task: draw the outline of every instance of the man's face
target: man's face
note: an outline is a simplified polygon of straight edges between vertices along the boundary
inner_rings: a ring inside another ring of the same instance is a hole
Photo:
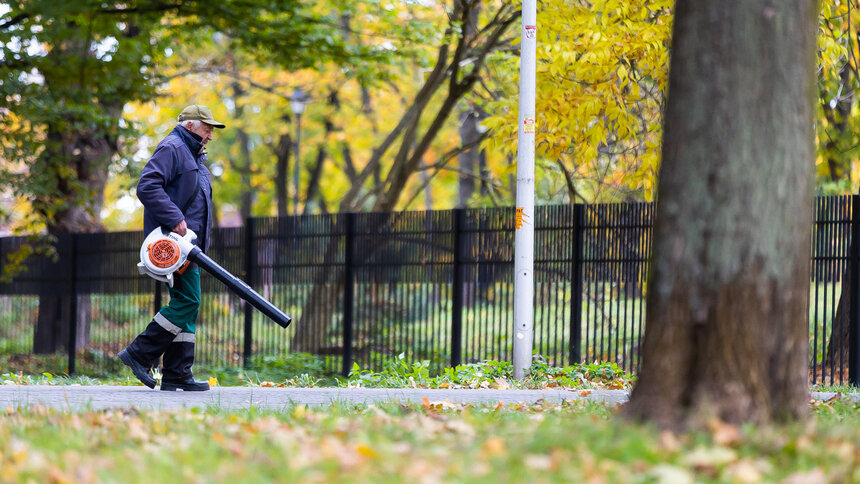
[[[202,138],[202,144],[205,145],[211,140],[213,139],[212,135],[214,127],[205,123],[200,123],[198,127],[195,128],[191,122],[185,126],[191,131],[196,134]]]

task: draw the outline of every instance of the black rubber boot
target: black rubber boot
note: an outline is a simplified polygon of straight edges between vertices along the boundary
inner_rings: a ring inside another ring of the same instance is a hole
[[[148,373],[175,338],[180,329],[168,321],[159,313],[125,350],[121,351],[118,355],[122,362],[131,368],[135,376],[148,387],[154,388],[156,383],[154,378]],[[172,332],[175,327],[176,333]]]
[[[195,381],[191,370],[194,360],[195,345],[192,333],[181,333],[176,341],[172,342],[164,353],[163,360],[161,390],[166,391],[208,391],[210,387],[207,381]],[[184,339],[192,339],[192,341],[181,341]],[[184,335],[191,335],[190,337]]]
[[[118,355],[119,359],[127,366],[131,368],[134,375],[145,385],[150,388],[154,388],[156,384],[156,380],[149,374],[150,367],[145,366],[137,361],[129,354],[127,349],[120,351]]]

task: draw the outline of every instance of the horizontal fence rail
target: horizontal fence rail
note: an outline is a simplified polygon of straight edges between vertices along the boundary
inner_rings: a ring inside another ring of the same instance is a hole
[[[272,323],[212,277],[202,276],[202,301],[198,324],[197,361],[211,366],[233,367],[247,364],[253,357],[280,358],[291,353],[317,354],[331,372],[349,373],[353,365],[378,370],[401,355],[409,362],[429,360],[434,368],[488,360],[508,360],[512,357],[514,210],[510,208],[388,213],[359,213],[247,219],[244,227],[215,229],[209,256],[295,319],[286,330]],[[645,320],[646,278],[651,250],[652,204],[625,204],[537,206],[535,217],[535,351],[553,365],[587,362],[614,362],[631,373],[638,369]],[[76,371],[97,376],[122,369],[115,356],[170,298],[161,284],[136,273],[143,232],[64,235],[56,239],[52,253],[32,255],[11,282],[0,283],[0,354],[12,360],[29,358],[36,353],[57,355],[55,372]],[[850,244],[858,196],[818,197],[812,239],[809,317],[810,383],[848,383],[852,332],[851,301],[842,299],[850,268],[858,266],[857,250]],[[28,239],[12,237],[0,239],[0,270]]]

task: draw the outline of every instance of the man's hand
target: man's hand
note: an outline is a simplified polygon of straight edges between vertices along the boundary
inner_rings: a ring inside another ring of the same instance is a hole
[[[181,236],[186,236],[187,226],[185,219],[178,224],[174,227],[173,226],[172,231],[180,235]]]

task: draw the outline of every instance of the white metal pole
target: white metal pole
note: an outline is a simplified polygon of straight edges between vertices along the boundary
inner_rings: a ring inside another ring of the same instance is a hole
[[[515,275],[514,280],[514,330],[513,357],[514,379],[522,379],[531,364],[533,343],[534,259],[534,226],[535,130],[536,40],[536,0],[523,0],[522,7],[521,57],[519,93],[519,115],[516,202],[516,224],[514,262]]]

